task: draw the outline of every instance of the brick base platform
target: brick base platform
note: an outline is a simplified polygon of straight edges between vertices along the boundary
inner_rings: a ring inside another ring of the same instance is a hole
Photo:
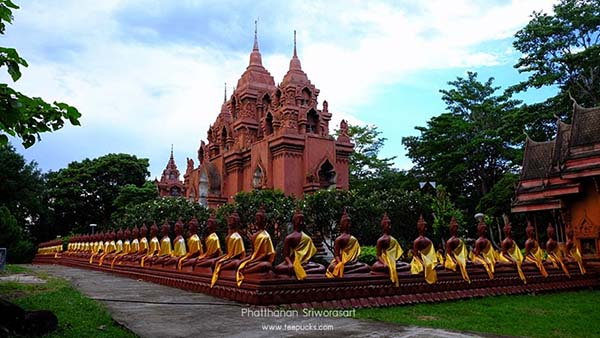
[[[91,264],[85,258],[63,255],[56,258],[52,256],[36,256],[33,264],[58,264],[73,267],[103,271],[205,294],[253,305],[282,305],[298,308],[345,308],[378,307],[461,299],[488,296],[559,291],[596,287],[600,285],[598,270],[594,263],[588,267],[588,272],[582,276],[576,263],[567,264],[572,278],[567,277],[561,270],[547,266],[549,276],[545,279],[534,266],[523,266],[527,281],[526,285],[520,280],[515,269],[511,267],[498,267],[493,280],[489,279],[484,270],[478,268],[469,271],[471,283],[464,281],[459,272],[438,270],[438,282],[434,284],[426,284],[422,275],[399,274],[400,286],[396,287],[391,283],[388,276],[381,274],[350,274],[341,279],[329,279],[322,275],[310,275],[303,281],[273,274],[251,275],[246,276],[240,288],[236,285],[234,271],[222,271],[219,279],[214,287],[210,288],[211,275],[209,269],[194,271],[189,270],[177,271],[173,268],[143,267],[126,264],[110,267],[110,263],[102,266]]]

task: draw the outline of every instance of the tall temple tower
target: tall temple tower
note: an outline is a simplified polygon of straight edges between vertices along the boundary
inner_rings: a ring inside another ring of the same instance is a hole
[[[173,149],[171,146],[171,152],[170,157],[165,169],[164,168],[160,181],[155,179],[155,183],[159,191],[159,197],[176,197],[185,195],[185,188],[183,183],[180,179],[180,173],[175,163],[173,153]]]
[[[254,42],[248,66],[238,81],[235,89],[229,98],[225,97],[220,113],[207,132],[207,144],[202,140],[198,153],[199,166],[195,169],[193,160],[189,159],[185,176],[185,197],[211,207],[229,202],[237,192],[258,189],[278,189],[289,195],[300,198],[305,194],[321,189],[348,189],[349,163],[348,159],[353,147],[347,134],[347,123],[343,120],[340,126],[340,134],[336,140],[329,133],[329,123],[331,119],[327,101],[323,101],[322,108],[318,108],[318,96],[319,92],[302,69],[296,48],[296,35],[294,31],[294,47],[288,70],[278,86],[263,64],[255,28]]]

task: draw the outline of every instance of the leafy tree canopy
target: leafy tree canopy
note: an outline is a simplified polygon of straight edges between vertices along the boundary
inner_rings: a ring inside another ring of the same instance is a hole
[[[39,133],[55,131],[63,127],[66,119],[73,125],[80,125],[79,120],[81,115],[77,109],[67,104],[59,102],[48,103],[38,97],[30,97],[15,90],[4,83],[0,83],[0,146],[8,143],[8,135],[17,137],[21,139],[24,147],[28,148],[41,139]],[[20,57],[15,48],[0,47],[0,68],[5,67],[14,82],[21,77],[21,67],[28,67],[26,60]],[[5,34],[6,23],[11,24],[13,20],[12,11],[20,8],[10,0],[0,0],[0,34]]]

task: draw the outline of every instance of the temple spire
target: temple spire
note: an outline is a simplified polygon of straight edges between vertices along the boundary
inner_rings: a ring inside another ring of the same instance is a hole
[[[259,49],[258,45],[257,30],[257,24],[258,20],[259,19],[255,20],[254,41],[253,50],[254,51],[258,51]]]
[[[294,41],[293,56],[291,60],[290,59],[289,70],[297,70],[301,71],[301,64],[299,59],[297,55],[297,49],[296,34],[296,30],[294,30]]]
[[[173,160],[174,159],[173,152],[173,144],[171,144],[171,148],[170,159]]]
[[[223,103],[226,103],[227,99],[227,94],[226,81],[224,84],[224,99]]]
[[[296,39],[296,30],[294,30],[294,44],[293,53],[293,57],[297,57]]]

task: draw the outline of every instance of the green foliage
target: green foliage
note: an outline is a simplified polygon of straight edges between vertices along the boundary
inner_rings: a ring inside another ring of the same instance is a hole
[[[358,261],[371,265],[377,261],[377,251],[375,246],[361,246],[361,252],[359,256]]]
[[[384,308],[359,309],[356,313],[358,318],[369,319],[406,325],[431,327],[462,331],[478,332],[512,336],[543,337],[596,337],[600,335],[600,328],[597,324],[597,305],[600,300],[600,290],[588,290],[545,294],[517,295],[489,297],[431,304],[422,304]]]
[[[0,206],[0,230],[0,247],[7,247],[7,261],[11,263],[26,263],[31,261],[35,253],[35,249],[33,244],[27,233],[24,231],[23,227],[19,226],[16,219],[5,206]]]
[[[464,225],[463,218],[463,214],[454,205],[444,186],[438,185],[436,188],[436,194],[432,201],[433,222],[431,226],[433,231],[434,242],[443,243],[450,237],[449,228],[450,222],[453,216],[459,225]],[[465,231],[465,226],[458,228]]]
[[[29,311],[40,310],[50,310],[58,317],[58,330],[44,337],[52,338],[89,337],[132,337],[137,336],[113,321],[109,312],[98,302],[84,296],[73,288],[67,281],[38,274],[37,276],[48,281],[44,284],[23,284],[11,282],[0,282],[0,293],[8,297],[13,302]],[[26,270],[21,272],[33,273]]]
[[[126,206],[124,214],[115,214],[112,220],[113,228],[121,228],[137,226],[139,227],[144,223],[149,227],[154,221],[160,226],[166,219],[172,226],[180,217],[186,225],[192,217],[196,217],[201,224],[208,219],[209,214],[209,210],[205,207],[181,197],[172,197],[170,198],[159,198],[139,204]]]
[[[8,144],[8,138],[6,134],[21,138],[24,147],[28,148],[40,139],[40,133],[44,132],[55,131],[63,127],[66,119],[73,125],[80,125],[79,120],[81,115],[76,108],[60,102],[48,103],[37,97],[29,97],[11,88],[6,84],[0,82],[0,146]],[[0,68],[5,67],[13,81],[17,81],[21,76],[20,66],[27,67],[27,62],[19,56],[17,51],[12,48],[0,47]],[[7,23],[12,23],[13,17],[12,11],[20,8],[9,0],[0,0],[0,34],[4,34]]]
[[[117,215],[113,213],[112,218],[119,217],[119,214],[123,214],[128,206],[132,206],[153,200],[159,197],[158,191],[156,186],[153,182],[147,181],[140,187],[133,184],[128,184],[121,187],[119,192],[113,203],[113,207],[115,208]]]
[[[479,210],[485,214],[494,215],[510,214],[510,207],[515,191],[515,187],[518,181],[518,175],[509,172],[504,174],[502,178],[493,186],[489,193],[482,198],[477,206],[477,210]]]
[[[444,185],[452,196],[458,196],[457,205],[469,213],[474,212],[477,203],[501,178],[504,173],[515,169],[518,163],[514,160],[520,158],[521,150],[517,149],[518,143],[522,138],[522,132],[507,119],[516,108],[518,101],[513,100],[506,94],[496,95],[497,87],[493,86],[493,78],[488,79],[485,83],[478,82],[477,73],[469,72],[467,78],[458,77],[456,81],[449,82],[451,89],[441,90],[442,98],[446,103],[448,112],[432,118],[427,123],[427,127],[416,127],[422,134],[418,136],[404,137],[402,141],[408,151],[408,155],[415,164],[415,170],[426,179]]]
[[[580,102],[591,105],[600,105],[600,3],[596,0],[562,0],[553,6],[553,13],[533,12],[531,21],[522,29],[515,34],[514,47],[523,54],[515,66],[522,73],[528,73],[529,77],[514,88],[517,90],[525,90],[529,88],[537,88],[554,85],[558,86],[561,92],[570,92]],[[555,113],[561,113],[567,110],[569,106],[563,106]]]
[[[80,162],[72,162],[67,167],[56,172],[52,172],[47,175],[48,197],[51,202],[50,206],[54,211],[56,224],[61,224],[64,228],[60,230],[59,234],[65,234],[70,231],[77,232],[88,232],[90,223],[94,223],[102,227],[107,225],[113,212],[117,210],[115,201],[125,186],[131,184],[139,187],[143,193],[142,199],[146,196],[146,189],[141,188],[146,182],[148,174],[148,159],[138,159],[135,155],[121,154],[109,154],[92,160],[86,159]],[[120,202],[125,203],[123,195]]]

